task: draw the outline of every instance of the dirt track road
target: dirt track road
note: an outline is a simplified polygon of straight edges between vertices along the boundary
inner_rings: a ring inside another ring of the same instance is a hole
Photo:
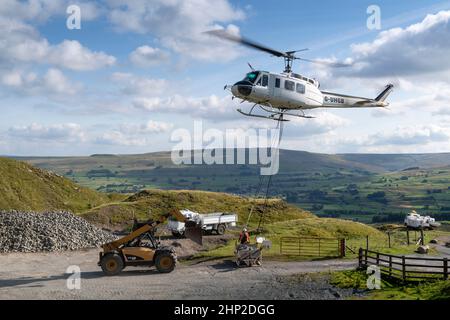
[[[167,274],[159,274],[153,269],[128,267],[121,275],[113,277],[105,277],[97,265],[98,257],[98,249],[91,250],[61,253],[11,254],[0,255],[0,299],[338,299],[347,297],[352,294],[351,290],[336,289],[328,283],[328,277],[307,274],[313,272],[349,269],[356,268],[356,261],[336,260],[301,262],[277,262],[265,261],[263,267],[243,268],[237,269],[231,261],[215,261],[205,262],[194,265],[179,264],[174,272]],[[69,290],[66,285],[68,276],[65,271],[69,265],[78,265],[81,270],[81,289]]]

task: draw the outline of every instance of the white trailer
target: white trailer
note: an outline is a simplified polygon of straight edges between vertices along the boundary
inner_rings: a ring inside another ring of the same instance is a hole
[[[194,221],[199,224],[204,231],[211,232],[213,231],[220,235],[224,234],[227,228],[236,226],[238,219],[237,215],[233,213],[223,212],[219,212],[207,214],[201,214],[193,211],[187,210],[179,210],[183,215],[189,219]],[[185,227],[185,223],[181,222],[175,220],[169,219],[168,224],[168,228],[172,233],[176,237],[184,236]]]

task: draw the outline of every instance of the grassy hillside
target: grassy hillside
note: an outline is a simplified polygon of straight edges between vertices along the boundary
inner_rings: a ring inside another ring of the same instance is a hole
[[[327,218],[310,217],[295,222],[291,221],[281,221],[270,224],[266,227],[267,233],[273,236],[297,236],[299,237],[306,236],[328,238],[358,238],[368,236],[372,239],[386,238],[384,234],[378,230],[370,226],[364,224],[346,220]]]
[[[78,186],[70,180],[55,174],[32,166],[24,162],[4,158],[0,158],[0,209],[33,210],[38,211],[50,209],[65,209],[77,212],[83,211],[109,201],[109,197],[105,194],[102,194],[90,189]]]
[[[428,153],[426,154],[344,154],[336,155],[341,159],[364,164],[376,168],[376,167],[381,168],[385,171],[399,171],[413,167],[426,168],[431,169],[450,165],[450,153]]]
[[[166,213],[172,209],[190,209],[201,213],[220,212],[233,212],[238,214],[240,223],[245,223],[248,217],[251,207],[254,206],[254,210],[251,218],[251,223],[257,223],[259,219],[260,214],[265,207],[265,201],[262,199],[254,199],[232,195],[224,193],[219,193],[200,191],[176,190],[144,190],[121,201],[102,205],[84,213],[83,216],[91,221],[102,224],[120,224],[130,221],[134,215],[140,219],[146,219]],[[277,199],[268,200],[264,216],[264,221],[268,223],[281,220],[281,221],[313,217],[313,214]]]

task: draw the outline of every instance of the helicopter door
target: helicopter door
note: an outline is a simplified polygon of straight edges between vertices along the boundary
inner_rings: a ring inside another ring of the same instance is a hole
[[[257,91],[261,97],[266,98],[267,98],[270,96],[271,92],[270,93],[271,88],[270,83],[270,78],[268,73],[266,73],[262,72],[255,84],[257,87]]]
[[[270,75],[269,84],[269,90],[270,96],[275,97],[280,97],[282,93],[281,88],[281,78],[278,76],[272,74]]]

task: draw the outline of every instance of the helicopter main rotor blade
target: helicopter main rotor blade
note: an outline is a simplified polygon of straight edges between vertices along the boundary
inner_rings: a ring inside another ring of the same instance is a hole
[[[216,30],[206,31],[205,33],[224,39],[244,45],[248,47],[262,51],[273,55],[279,57],[289,57],[289,54],[287,53],[275,50],[253,41],[236,35],[230,33],[222,29],[220,30]]]
[[[304,49],[297,50],[287,51],[286,54],[291,55],[295,54],[294,53],[307,51],[310,49],[308,48],[302,48]]]
[[[318,60],[314,60],[302,58],[296,57],[296,59],[307,62],[324,65],[332,67],[338,67],[336,68],[345,67],[349,67],[353,65],[349,63],[330,62]]]

